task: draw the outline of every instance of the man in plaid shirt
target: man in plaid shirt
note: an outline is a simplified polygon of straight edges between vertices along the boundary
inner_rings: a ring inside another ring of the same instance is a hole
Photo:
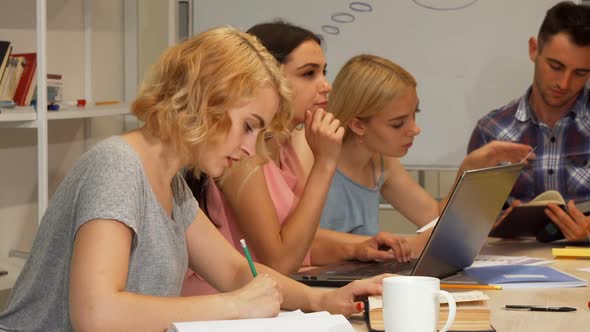
[[[590,238],[590,217],[583,215],[575,206],[574,202],[590,200],[590,94],[587,85],[590,77],[590,8],[567,1],[560,3],[549,9],[541,26],[537,39],[529,38],[529,55],[534,64],[534,81],[522,97],[499,109],[490,112],[479,121],[472,134],[468,147],[468,153],[492,140],[504,140],[525,143],[533,147],[536,156],[523,171],[511,193],[507,203],[514,205],[529,201],[546,190],[558,190],[568,202],[566,212],[553,203],[546,212],[569,241]],[[545,228],[553,241],[561,235],[552,223]]]

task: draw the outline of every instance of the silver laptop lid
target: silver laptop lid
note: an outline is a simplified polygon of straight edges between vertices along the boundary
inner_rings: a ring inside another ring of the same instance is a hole
[[[451,275],[464,268],[471,265],[480,251],[510,192],[524,165],[522,163],[472,170],[464,172],[451,191],[451,195],[414,270],[411,275],[433,276],[441,278]]]

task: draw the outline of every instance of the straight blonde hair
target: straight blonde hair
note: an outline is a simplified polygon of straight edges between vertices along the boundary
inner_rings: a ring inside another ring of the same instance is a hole
[[[408,87],[416,87],[416,81],[412,75],[402,67],[387,59],[375,55],[363,54],[354,57],[347,61],[335,78],[329,100],[328,111],[335,115],[345,129],[354,118],[367,119],[381,111],[395,98],[403,94]],[[352,136],[352,131],[346,130],[344,141]]]

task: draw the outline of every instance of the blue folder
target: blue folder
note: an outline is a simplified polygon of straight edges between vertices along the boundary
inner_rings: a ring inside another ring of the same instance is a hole
[[[471,267],[464,270],[464,273],[469,277],[483,284],[500,285],[504,288],[546,288],[569,287],[581,287],[586,286],[587,282],[571,275],[550,267],[544,266],[520,265],[496,265],[498,266]]]

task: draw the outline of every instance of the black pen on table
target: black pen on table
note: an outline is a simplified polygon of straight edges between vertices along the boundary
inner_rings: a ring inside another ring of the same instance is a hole
[[[534,311],[557,312],[568,312],[575,311],[578,309],[571,307],[557,306],[545,305],[547,306],[539,305],[505,305],[505,309],[507,310],[511,310]]]

